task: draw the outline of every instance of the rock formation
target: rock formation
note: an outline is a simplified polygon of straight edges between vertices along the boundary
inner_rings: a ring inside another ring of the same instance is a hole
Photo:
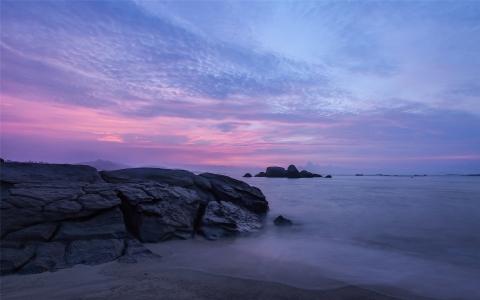
[[[266,177],[286,177],[287,173],[285,169],[282,167],[275,166],[271,166],[266,168]]]
[[[197,175],[187,171],[150,168],[141,168],[98,172],[90,166],[6,162],[1,164],[1,273],[33,273],[53,270],[80,264],[96,264],[118,259],[125,262],[135,262],[138,257],[151,256],[151,252],[142,246],[141,242],[156,242],[176,238],[185,239],[199,233],[210,239],[257,230],[262,227],[263,215],[268,211],[268,203],[260,190],[245,183],[228,177],[209,173]]]
[[[287,168],[286,175],[289,178],[300,178],[301,176],[300,172],[298,170],[295,165],[291,165]]]
[[[293,222],[289,219],[286,218],[281,215],[278,215],[274,220],[274,224],[277,226],[289,226],[293,225]]]
[[[246,175],[245,173],[243,177],[249,178],[253,176],[249,173],[246,173]]]
[[[286,169],[282,167],[274,166],[267,167],[265,172],[260,172],[255,175],[255,177],[259,177],[280,178],[307,178],[322,177],[321,175],[309,172],[305,170],[303,170],[299,172],[295,165],[288,165],[290,166]]]

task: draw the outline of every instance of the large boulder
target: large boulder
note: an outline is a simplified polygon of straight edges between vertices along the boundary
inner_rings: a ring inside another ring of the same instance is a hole
[[[266,177],[286,177],[287,173],[285,169],[282,167],[274,166],[270,166],[272,167],[267,167],[266,172]]]
[[[97,264],[118,259],[123,262],[134,262],[141,257],[154,255],[139,242],[155,242],[177,238],[185,239],[200,233],[209,239],[258,230],[263,224],[263,218],[268,209],[268,203],[260,190],[241,181],[225,176],[207,173],[199,175],[186,171],[149,168],[140,168],[98,172],[89,166],[21,163],[1,163],[0,200],[1,226],[1,274],[16,273],[34,273],[55,270],[79,264]]]
[[[208,173],[197,175],[187,171],[177,170],[153,169],[146,168],[145,174],[138,169],[130,169],[108,172],[102,172],[102,178],[115,184],[114,188],[122,201],[122,206],[126,219],[127,226],[130,230],[141,242],[156,242],[171,239],[181,239],[190,238],[198,232],[203,233],[201,218],[208,204],[213,201],[222,201],[229,202],[257,214],[264,214],[268,209],[268,203],[260,190],[243,182],[226,176]],[[166,176],[168,180],[164,180]]]

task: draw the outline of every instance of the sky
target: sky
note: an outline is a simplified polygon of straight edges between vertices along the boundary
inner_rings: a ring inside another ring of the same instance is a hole
[[[1,87],[1,157],[22,161],[75,162],[106,159],[134,166],[158,166],[207,169],[224,168],[259,170],[269,165],[287,166],[292,163],[320,172],[449,173],[480,173],[480,1],[209,1],[9,1],[1,0]]]

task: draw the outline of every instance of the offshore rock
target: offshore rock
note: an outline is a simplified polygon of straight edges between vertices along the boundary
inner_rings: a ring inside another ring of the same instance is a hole
[[[271,167],[267,167],[266,172],[266,177],[285,177],[287,176],[287,172],[286,171],[283,167],[273,166]]]
[[[278,215],[274,220],[274,224],[277,226],[289,226],[293,225],[293,222],[290,220],[286,218],[281,215]]]
[[[284,167],[273,166],[267,167],[265,172],[259,172],[259,173],[255,175],[255,177],[259,177],[282,178],[309,178],[322,177],[321,175],[309,172],[310,171],[303,170],[299,172],[295,165],[289,165],[287,169],[282,168]]]

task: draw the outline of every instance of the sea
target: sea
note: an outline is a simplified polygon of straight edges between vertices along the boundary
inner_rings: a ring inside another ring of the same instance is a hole
[[[371,289],[405,299],[480,299],[480,177],[470,176],[429,176],[421,177],[399,176],[334,176],[330,179],[320,178],[298,179],[276,178],[237,178],[261,189],[269,202],[270,210],[265,221],[265,227],[257,233],[231,239],[216,241],[179,241],[164,243],[159,249],[170,255],[171,264],[218,274],[284,283],[301,288],[314,289],[335,288],[347,283]],[[294,226],[284,227],[275,226],[273,221],[279,214],[293,221]]]

